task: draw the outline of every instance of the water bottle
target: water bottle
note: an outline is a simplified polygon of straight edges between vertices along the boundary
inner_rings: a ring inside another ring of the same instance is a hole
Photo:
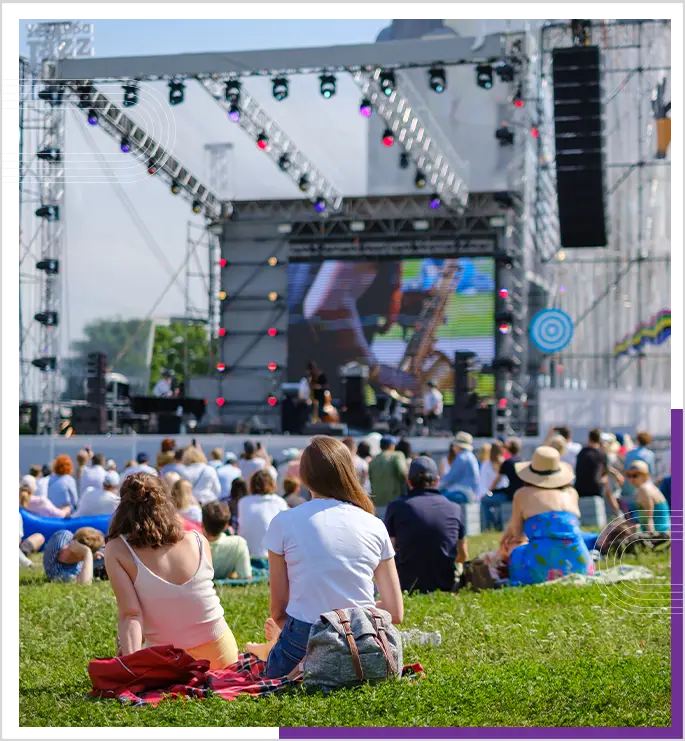
[[[427,645],[436,647],[441,644],[442,638],[440,631],[426,632],[416,629],[412,629],[408,631],[401,631],[400,633],[402,640],[403,646],[412,645]]]

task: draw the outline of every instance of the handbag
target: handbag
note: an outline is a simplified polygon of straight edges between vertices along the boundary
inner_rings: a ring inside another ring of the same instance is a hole
[[[310,631],[306,654],[302,665],[304,686],[330,692],[334,689],[387,680],[401,675],[403,664],[401,635],[392,623],[390,614],[382,610],[355,607],[335,610],[322,614]]]

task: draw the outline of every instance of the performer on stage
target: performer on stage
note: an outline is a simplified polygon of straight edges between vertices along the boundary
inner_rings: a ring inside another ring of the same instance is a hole
[[[427,388],[423,398],[423,408],[426,425],[431,432],[432,427],[436,420],[441,418],[443,413],[443,395],[431,380],[426,384]]]
[[[155,385],[152,391],[153,396],[160,398],[170,398],[172,395],[172,382],[171,373],[166,369],[162,371],[162,377]]]

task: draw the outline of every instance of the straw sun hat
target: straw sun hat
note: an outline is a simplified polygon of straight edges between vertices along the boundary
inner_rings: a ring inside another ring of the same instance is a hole
[[[515,468],[520,480],[539,488],[552,489],[562,488],[571,484],[574,479],[574,473],[571,465],[560,460],[559,452],[554,448],[546,446],[541,446],[534,451],[532,461],[516,463]]]

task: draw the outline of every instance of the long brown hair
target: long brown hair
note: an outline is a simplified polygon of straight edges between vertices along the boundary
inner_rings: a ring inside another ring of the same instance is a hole
[[[267,470],[263,469],[255,472],[250,478],[249,485],[250,494],[257,495],[266,495],[276,493],[276,484],[271,473]]]
[[[123,535],[132,547],[150,547],[154,549],[179,542],[184,536],[184,531],[168,487],[160,478],[150,474],[138,473],[128,476],[124,481],[120,490],[121,500],[113,515],[107,537],[107,542]]]
[[[489,459],[495,472],[499,472],[502,461],[503,460],[504,446],[500,441],[494,441],[491,446],[490,455]]]
[[[314,437],[303,452],[300,464],[300,477],[308,489],[323,497],[328,497],[357,506],[370,514],[374,514],[374,505],[357,479],[352,456],[348,448],[341,442],[331,437],[319,435]]]

